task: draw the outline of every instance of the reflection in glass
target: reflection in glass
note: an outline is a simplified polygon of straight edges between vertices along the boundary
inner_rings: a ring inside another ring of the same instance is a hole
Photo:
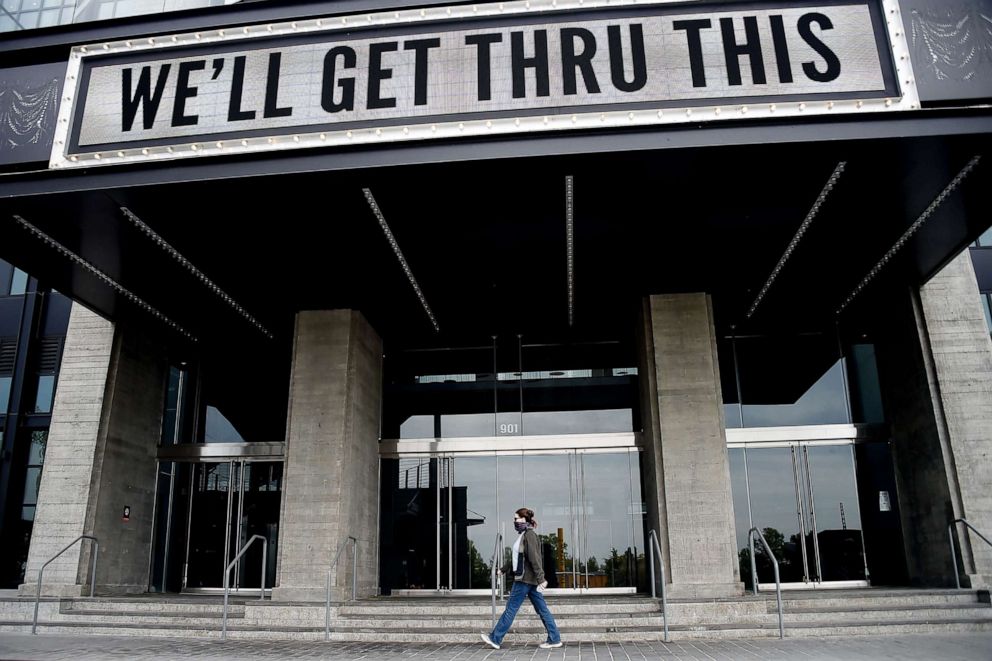
[[[11,280],[10,293],[12,295],[17,295],[24,294],[26,291],[28,276],[24,271],[14,268]]]
[[[545,571],[549,586],[568,588],[581,586],[579,575],[580,564],[575,562],[580,542],[576,523],[578,479],[574,454],[553,455],[526,455],[522,457],[522,483],[518,491],[504,491],[501,487],[501,508],[507,521],[512,521],[513,511],[520,507],[527,507],[534,510],[538,524],[537,533],[542,541],[544,557],[553,561],[554,571]],[[507,558],[516,536],[511,526],[508,530],[505,542]],[[519,494],[515,501],[514,494]]]
[[[637,453],[577,453],[580,494],[579,523],[583,586],[588,588],[611,587],[640,587],[647,590],[644,537],[643,512]]]
[[[55,379],[55,375],[39,375],[37,385],[34,409],[34,413],[50,413],[52,409],[52,405],[54,393]]]
[[[12,382],[12,377],[8,376],[0,376],[0,415],[5,415],[9,404],[10,391]]]
[[[473,456],[450,459],[453,466],[453,560],[451,572],[455,589],[490,589],[491,558],[497,529],[496,482],[496,456],[477,457]]]
[[[780,564],[782,582],[865,581],[867,576],[852,445],[811,446],[804,443],[791,447],[729,449],[729,455],[735,514],[739,562],[742,580],[751,587],[751,572],[747,533],[752,525],[761,529]],[[760,583],[774,582],[772,565],[764,550],[756,542],[755,557]]]
[[[488,437],[557,434],[627,432],[635,430],[637,373],[630,347],[619,342],[560,345],[528,344],[520,336],[496,337],[488,347],[410,351],[387,355],[382,438]]]
[[[204,443],[244,443],[245,441],[243,437],[229,420],[215,407],[210,406],[206,406],[206,421],[204,437]]]
[[[736,338],[735,343],[741,393],[743,425],[749,427],[831,424],[850,422],[843,363],[834,337],[827,335],[798,335],[785,337],[760,337]]]
[[[823,581],[866,580],[866,571],[861,520],[857,492],[853,454],[853,446],[822,446],[805,448],[812,488],[818,550],[822,577]]]
[[[170,366],[166,395],[166,400],[164,408],[161,441],[161,445],[172,445],[178,442],[179,426],[179,409],[180,391],[182,380],[182,373],[178,367]]]
[[[750,502],[753,525],[761,530],[779,563],[781,582],[800,582],[808,579],[804,548],[805,532],[801,529],[797,487],[793,457],[793,448],[747,449],[748,484],[750,488]],[[770,560],[763,549],[759,549],[760,544],[756,544],[755,557],[760,582],[774,582],[774,574]]]
[[[752,526],[749,506],[745,454],[745,450],[741,448],[729,448],[728,455],[732,490],[738,559],[741,579],[748,590],[752,588],[751,577],[750,554],[748,542],[748,532]]]

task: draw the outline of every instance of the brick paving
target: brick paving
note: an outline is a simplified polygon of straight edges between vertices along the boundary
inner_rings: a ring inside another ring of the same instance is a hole
[[[424,661],[635,661],[647,659],[719,661],[745,659],[888,660],[920,660],[989,661],[992,657],[992,632],[931,635],[807,638],[779,640],[699,641],[664,643],[587,643],[568,645],[558,650],[542,650],[534,645],[509,644],[497,651],[483,645],[453,644],[400,644],[193,640],[159,638],[10,634],[0,634],[0,661],[69,661],[126,659],[132,661],[193,658],[214,661],[253,659],[280,660],[286,659]]]

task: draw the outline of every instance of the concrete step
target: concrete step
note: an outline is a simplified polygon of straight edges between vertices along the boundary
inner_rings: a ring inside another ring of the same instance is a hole
[[[103,613],[118,612],[123,614],[152,613],[173,613],[179,615],[211,616],[221,614],[223,609],[222,603],[187,602],[164,601],[158,602],[145,599],[101,599],[80,599],[64,600],[60,602],[63,612],[71,610],[76,613],[82,613],[91,611]],[[245,605],[241,603],[231,603],[228,607],[229,614],[238,613],[242,615],[245,611]]]
[[[440,612],[456,616],[484,615],[491,612],[491,602],[487,601],[472,604],[466,603],[428,605],[400,603],[392,604],[368,604],[364,602],[353,604],[342,604],[337,611],[343,615],[386,617],[405,615],[435,615]],[[586,604],[549,600],[546,601],[553,613],[582,615],[642,612],[646,613],[657,612],[660,607],[658,601],[646,599],[636,602],[624,604],[609,603],[605,604]],[[505,605],[505,601],[497,601],[497,609],[501,611]]]

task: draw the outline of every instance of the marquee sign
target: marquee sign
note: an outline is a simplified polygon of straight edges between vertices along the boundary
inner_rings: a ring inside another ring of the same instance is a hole
[[[816,3],[780,2],[703,3],[599,0],[529,0],[322,18],[145,38],[79,47],[72,52],[51,167],[67,167],[293,148],[570,129],[655,125],[751,117],[909,109],[918,107],[906,58],[893,57],[893,48],[906,50],[898,20],[886,21],[890,0],[822,0]]]

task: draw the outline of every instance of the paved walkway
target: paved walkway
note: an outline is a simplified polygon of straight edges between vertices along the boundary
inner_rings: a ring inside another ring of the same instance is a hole
[[[903,661],[920,660],[989,661],[992,657],[992,633],[973,633],[908,636],[843,637],[670,643],[588,643],[569,645],[557,650],[541,650],[535,646],[509,645],[498,651],[479,645],[453,644],[395,644],[231,641],[157,638],[10,634],[0,634],[0,661],[72,661],[118,659],[137,661],[196,658],[213,661],[254,659],[277,660],[286,659],[428,661],[468,661],[559,660],[620,661],[652,659],[721,661],[731,659],[896,660]]]

